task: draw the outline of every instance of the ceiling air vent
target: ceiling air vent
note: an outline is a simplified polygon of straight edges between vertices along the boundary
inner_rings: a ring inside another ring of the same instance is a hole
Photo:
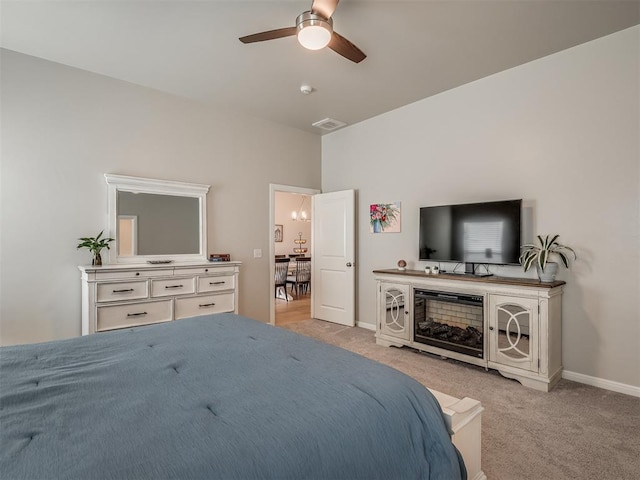
[[[312,126],[317,127],[326,131],[331,131],[337,129],[346,125],[346,123],[336,120],[330,118],[326,118],[312,124]]]

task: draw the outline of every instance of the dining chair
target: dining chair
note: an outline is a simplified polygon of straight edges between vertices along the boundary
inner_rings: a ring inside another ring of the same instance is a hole
[[[274,282],[275,286],[274,293],[275,297],[278,298],[278,290],[283,288],[284,292],[284,297],[288,302],[288,297],[286,288],[286,284],[287,278],[290,259],[288,258],[275,258],[275,275]]]
[[[287,276],[286,283],[291,285],[292,294],[295,288],[296,298],[298,298],[301,291],[305,294],[310,287],[311,273],[311,257],[298,257],[294,259],[296,263],[295,274]]]

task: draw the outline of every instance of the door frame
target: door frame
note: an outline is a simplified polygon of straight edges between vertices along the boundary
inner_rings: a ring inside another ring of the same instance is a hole
[[[275,196],[276,192],[292,193],[297,194],[302,194],[310,196],[321,193],[321,190],[317,189],[277,184],[269,184],[269,227],[268,231],[269,245],[269,299],[270,309],[269,324],[275,325],[275,299],[273,294],[275,286],[275,263],[271,260],[275,258],[275,244],[273,236],[273,230],[275,223]],[[313,216],[312,218],[312,235],[313,237]],[[311,258],[313,272],[313,254]],[[311,294],[313,298],[313,289],[311,289]],[[310,307],[313,308],[313,300]]]

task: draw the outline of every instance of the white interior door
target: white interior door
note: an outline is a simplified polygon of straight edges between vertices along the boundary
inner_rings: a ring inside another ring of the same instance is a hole
[[[348,326],[355,326],[355,194],[354,190],[317,194],[312,198],[312,240],[312,317]]]

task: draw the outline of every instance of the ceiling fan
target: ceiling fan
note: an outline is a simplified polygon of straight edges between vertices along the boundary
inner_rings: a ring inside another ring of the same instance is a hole
[[[356,63],[360,62],[367,57],[361,50],[348,40],[333,30],[333,23],[332,16],[340,0],[313,0],[310,10],[304,12],[297,17],[295,26],[277,29],[240,37],[239,40],[245,44],[270,40],[297,35],[298,41],[306,48],[312,50],[318,50],[327,46],[335,52]]]

